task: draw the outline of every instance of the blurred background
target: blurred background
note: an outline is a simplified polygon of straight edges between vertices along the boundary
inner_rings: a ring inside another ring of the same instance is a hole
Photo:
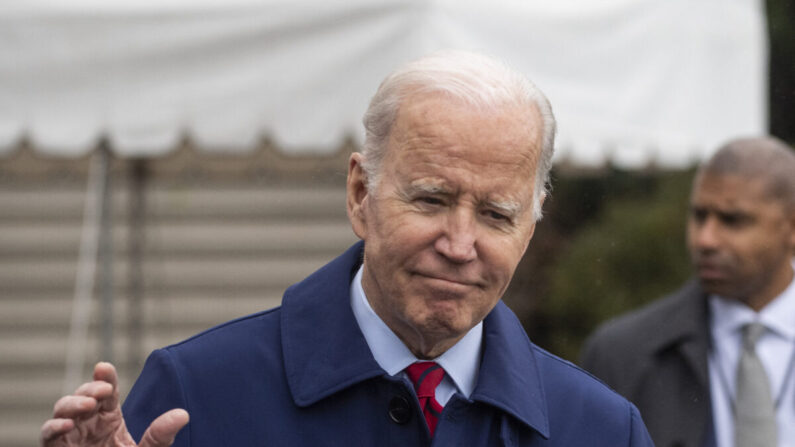
[[[545,204],[545,215],[505,297],[537,344],[575,362],[583,339],[598,323],[673,290],[690,275],[684,244],[684,222],[694,166],[730,137],[768,133],[795,143],[795,4],[788,0],[605,0],[456,2],[439,0],[330,2],[254,0],[76,1],[7,0],[0,5],[0,446],[37,446],[38,430],[58,397],[88,378],[95,361],[112,360],[120,370],[122,391],[128,391],[148,352],[229,319],[278,305],[284,289],[334,257],[356,240],[346,220],[344,198],[346,160],[362,141],[360,118],[381,79],[397,65],[436,49],[449,48],[480,50],[501,57],[531,78],[548,94],[560,124],[552,196]]]

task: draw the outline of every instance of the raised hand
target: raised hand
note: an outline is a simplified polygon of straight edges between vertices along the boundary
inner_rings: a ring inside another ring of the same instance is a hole
[[[73,447],[80,446],[91,447],[96,446],[109,447],[113,446],[126,447],[167,447],[171,445],[177,433],[188,421],[188,413],[181,409],[170,410],[153,421],[142,437],[140,444],[136,444],[126,427],[122,415],[117,382],[118,384],[116,369],[109,363],[98,363],[95,367],[93,377],[94,381],[82,384],[72,395],[64,396],[56,402],[52,419],[45,422],[41,428],[40,437],[42,447]]]

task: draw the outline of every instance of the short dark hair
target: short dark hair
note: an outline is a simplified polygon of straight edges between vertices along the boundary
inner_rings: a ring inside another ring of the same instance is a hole
[[[757,179],[762,180],[768,193],[775,199],[781,201],[789,212],[795,212],[795,151],[783,141],[773,137],[764,137],[742,138],[731,140],[719,148],[712,157],[700,167],[697,179],[705,174],[716,175],[735,175],[750,179]]]

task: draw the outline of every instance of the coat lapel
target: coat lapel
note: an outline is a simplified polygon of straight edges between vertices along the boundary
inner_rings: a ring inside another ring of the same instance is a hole
[[[361,263],[363,242],[354,245],[343,254],[302,281],[290,287],[284,294],[281,319],[282,345],[287,379],[295,404],[304,408],[328,396],[367,379],[385,374],[373,357],[353,314],[350,304],[350,283],[355,272]]]
[[[484,321],[484,345],[478,383],[471,397],[475,401],[479,401],[496,407],[537,432],[544,438],[548,438],[550,433],[546,400],[542,380],[531,343],[515,315],[500,301]]]
[[[651,351],[657,353],[670,349],[676,349],[684,359],[699,384],[706,389],[708,385],[708,369],[707,358],[709,346],[708,308],[706,297],[697,281],[692,280],[676,292],[669,315],[659,318],[660,326],[648,341]]]

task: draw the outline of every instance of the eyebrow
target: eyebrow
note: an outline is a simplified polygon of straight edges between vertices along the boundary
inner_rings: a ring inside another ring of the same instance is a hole
[[[414,182],[410,183],[406,189],[406,192],[410,194],[422,193],[431,194],[452,194],[449,188],[447,188],[440,183],[431,183],[424,181],[420,182]]]

